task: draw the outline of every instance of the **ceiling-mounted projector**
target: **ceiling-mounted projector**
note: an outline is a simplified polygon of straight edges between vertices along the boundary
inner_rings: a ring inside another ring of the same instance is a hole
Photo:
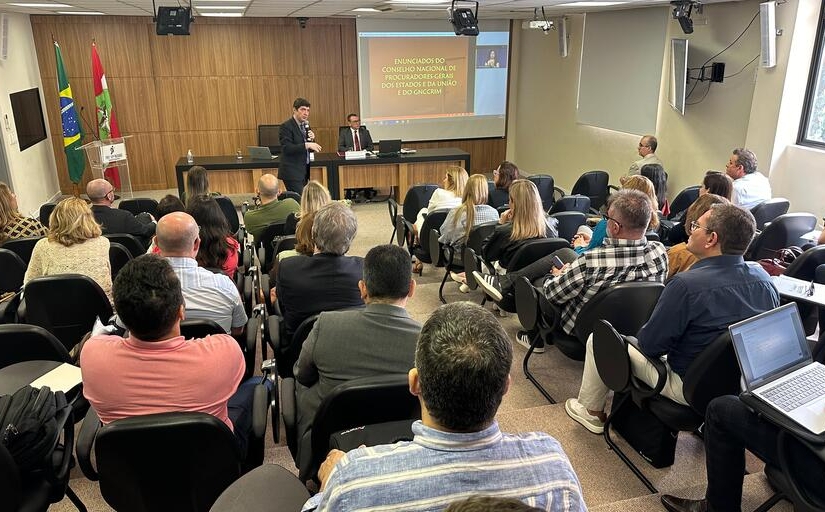
[[[542,30],[546,32],[554,28],[554,24],[553,21],[547,20],[533,20],[531,21],[525,21],[521,24],[523,29],[537,29]]]

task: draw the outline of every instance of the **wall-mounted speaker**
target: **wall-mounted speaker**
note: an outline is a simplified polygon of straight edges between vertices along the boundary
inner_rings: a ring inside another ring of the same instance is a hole
[[[776,66],[776,3],[774,0],[760,3],[761,46],[760,66],[764,68],[770,68]]]
[[[10,21],[8,15],[4,13],[0,13],[0,60],[4,61],[8,59],[9,51],[9,29]]]
[[[157,35],[190,35],[189,26],[192,20],[191,15],[191,8],[187,7],[167,7],[159,6],[156,19],[156,31]]]

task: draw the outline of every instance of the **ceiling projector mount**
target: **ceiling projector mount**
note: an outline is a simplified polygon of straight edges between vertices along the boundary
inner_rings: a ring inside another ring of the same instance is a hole
[[[695,6],[701,15],[703,7],[701,3],[697,0],[674,0],[670,2],[673,7],[672,17],[678,21],[684,33],[689,34],[693,33],[693,21],[691,17],[692,10]]]
[[[458,3],[474,5],[474,11],[467,7],[456,7],[457,0],[452,0],[451,7],[448,8],[449,20],[453,27],[456,35],[473,36],[478,36],[479,32],[478,23],[478,1],[458,0]]]
[[[539,17],[539,8],[534,8],[534,13],[533,20],[529,21],[523,23],[522,28],[535,29],[542,30],[547,35],[551,30],[555,30],[556,26],[553,20],[548,20],[545,12],[544,5],[541,8],[541,20]]]

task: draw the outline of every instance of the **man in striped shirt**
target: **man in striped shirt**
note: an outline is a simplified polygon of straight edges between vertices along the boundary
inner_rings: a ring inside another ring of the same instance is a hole
[[[473,303],[459,302],[443,306],[434,312],[423,328],[417,345],[415,367],[409,373],[410,390],[420,401],[423,419],[413,424],[414,441],[353,450],[346,454],[333,449],[319,471],[322,491],[307,502],[302,510],[337,511],[375,510],[431,511],[442,510],[451,503],[477,494],[516,498],[543,510],[562,511],[586,511],[577,477],[558,441],[544,433],[503,434],[494,418],[503,396],[509,386],[512,348],[506,332],[491,313]]]

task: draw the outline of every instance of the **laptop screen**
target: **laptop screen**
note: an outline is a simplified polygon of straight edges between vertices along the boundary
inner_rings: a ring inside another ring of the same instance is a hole
[[[729,328],[733,344],[747,389],[752,390],[811,361],[811,354],[796,304],[792,303],[766,312],[730,326]]]
[[[382,153],[397,153],[401,150],[402,142],[400,139],[388,139],[386,140],[381,140],[379,143],[379,151]]]

